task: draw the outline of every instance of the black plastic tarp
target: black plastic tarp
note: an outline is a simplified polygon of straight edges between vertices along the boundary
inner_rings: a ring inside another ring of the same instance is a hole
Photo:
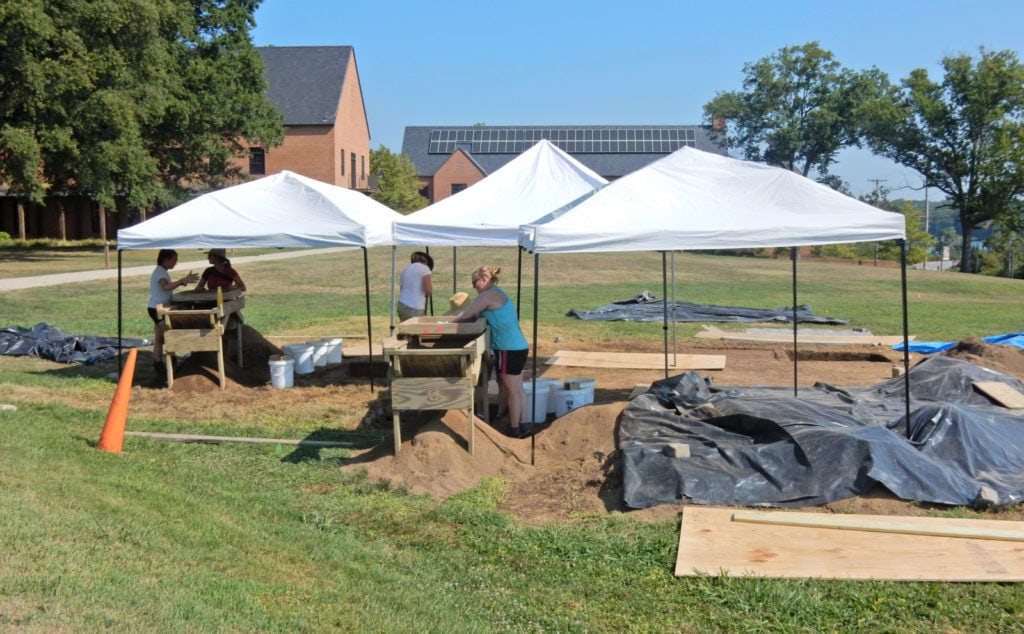
[[[118,345],[118,337],[70,335],[46,323],[40,323],[30,328],[11,326],[0,330],[0,354],[14,356],[31,356],[66,363],[77,363],[90,365],[102,360],[111,358],[117,355]],[[148,339],[122,339],[122,347],[138,347],[151,344]]]
[[[679,323],[692,322],[722,322],[745,323],[770,322],[792,323],[794,316],[792,308],[767,309],[723,306],[676,301],[667,303],[668,320]],[[590,310],[571,309],[565,315],[583,320],[602,321],[662,322],[665,317],[666,305],[647,290],[632,298],[618,301]],[[815,315],[808,305],[799,305],[796,312],[797,323],[834,324],[848,324],[849,320]]]
[[[675,503],[785,507],[816,505],[864,494],[880,484],[902,499],[974,507],[1007,505],[1024,501],[1024,413],[999,406],[971,386],[973,381],[998,381],[1024,392],[1024,383],[1015,378],[957,358],[941,356],[927,358],[910,370],[911,410],[909,422],[905,416],[905,380],[902,376],[870,387],[842,388],[820,383],[797,391],[796,399],[791,388],[714,387],[693,371],[654,383],[648,392],[632,400],[623,413],[619,428],[619,442],[624,462],[624,502],[633,509]],[[676,457],[679,443],[687,445],[690,457]]]

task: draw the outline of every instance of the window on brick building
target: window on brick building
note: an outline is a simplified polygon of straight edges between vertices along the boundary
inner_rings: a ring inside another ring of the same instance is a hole
[[[344,149],[340,149],[340,175],[345,176],[345,153]]]
[[[258,148],[254,147],[249,149],[249,173],[253,175],[264,175],[266,172],[265,157],[265,152],[263,148]]]
[[[367,156],[363,155],[359,158],[361,158],[361,179],[365,180],[366,176],[366,157]]]
[[[467,184],[461,183],[453,183],[451,186],[451,195],[459,193],[467,188]]]

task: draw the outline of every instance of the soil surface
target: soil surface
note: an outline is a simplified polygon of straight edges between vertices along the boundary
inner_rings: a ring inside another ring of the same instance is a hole
[[[582,376],[596,379],[595,402],[552,421],[532,438],[516,439],[477,419],[474,455],[467,452],[468,423],[465,411],[403,413],[403,445],[396,457],[390,433],[379,446],[356,452],[340,469],[365,469],[371,478],[439,499],[469,489],[488,476],[501,476],[511,483],[511,492],[500,508],[527,523],[542,524],[623,512],[644,521],[672,518],[680,512],[680,506],[666,505],[640,510],[627,509],[622,502],[621,462],[616,445],[617,420],[634,389],[665,377],[664,370],[575,367],[541,365],[537,374],[562,380]],[[148,355],[141,355],[131,402],[132,413],[164,417],[172,407],[179,419],[237,421],[240,426],[270,414],[294,419],[298,430],[376,429],[389,433],[392,423],[389,396],[384,384],[384,365],[377,364],[372,392],[366,360],[346,359],[342,364],[315,368],[312,374],[296,375],[292,389],[271,388],[268,359],[282,350],[246,325],[243,331],[244,367],[237,365],[233,337],[226,338],[227,389],[218,389],[215,357],[210,353],[195,354],[180,364],[170,390],[152,371]],[[844,387],[867,386],[889,379],[903,367],[903,354],[884,347],[811,345],[800,348],[796,366],[798,386],[822,382]],[[793,350],[774,344],[700,340],[681,343],[679,353],[725,356],[725,370],[698,371],[719,386],[793,386],[794,376]],[[988,343],[972,337],[945,353],[1024,380],[1024,349]],[[869,495],[802,510],[891,515],[926,514],[927,506],[899,500],[882,490]],[[558,350],[607,351],[606,345],[564,341],[540,345],[541,361]],[[1018,508],[995,516],[1017,520],[1023,515]],[[658,342],[645,349],[632,349],[628,352],[661,352]],[[924,357],[912,353],[910,366]]]

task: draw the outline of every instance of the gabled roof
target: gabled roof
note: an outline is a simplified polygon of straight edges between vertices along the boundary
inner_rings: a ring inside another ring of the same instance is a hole
[[[604,179],[546,140],[541,140],[501,168],[468,188],[394,222],[394,243],[401,245],[459,246],[513,246],[517,244],[520,225],[531,222],[606,184]]]
[[[538,222],[520,227],[519,245],[533,252],[614,252],[730,249],[785,246],[790,247],[906,238],[905,219],[902,214],[884,211],[786,169],[683,148],[596,191],[592,196],[578,199]]]
[[[270,46],[256,48],[263,59],[265,78],[268,84],[267,97],[284,116],[284,125],[334,125],[350,57],[354,54],[352,46],[307,46],[285,47]]]
[[[711,153],[726,155],[726,150],[713,140],[710,126],[677,125],[590,126],[410,126],[405,128],[402,153],[409,157],[419,176],[433,176],[447,160],[455,147],[464,147],[482,169],[489,174],[499,169],[543,137],[604,178],[615,179],[638,169],[675,151],[682,144]],[[602,147],[597,136],[611,137],[616,143]],[[654,142],[663,136],[672,136],[673,141]],[[618,146],[627,151],[614,151]],[[635,136],[645,137],[636,141]]]

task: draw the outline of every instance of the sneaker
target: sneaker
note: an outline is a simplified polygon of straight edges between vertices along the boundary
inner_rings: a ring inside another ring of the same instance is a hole
[[[527,423],[521,423],[517,428],[515,427],[511,428],[511,434],[515,437],[521,439],[531,436],[532,428],[531,424]]]

